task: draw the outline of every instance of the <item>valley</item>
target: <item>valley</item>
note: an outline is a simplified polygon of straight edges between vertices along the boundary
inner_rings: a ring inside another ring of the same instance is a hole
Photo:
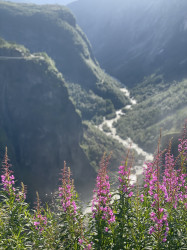
[[[93,51],[101,66],[110,74],[120,80],[122,84],[128,88],[137,101],[137,105],[132,109],[125,111],[126,115],[119,118],[115,124],[117,135],[124,140],[129,137],[140,147],[147,152],[154,153],[161,128],[163,137],[180,132],[187,116],[187,92],[186,94],[187,85],[186,64],[187,52],[185,44],[187,40],[186,23],[186,14],[187,2],[183,0],[161,1],[147,0],[141,1],[133,0],[133,2],[129,0],[125,1],[121,0],[113,1],[111,0],[93,1],[80,0],[68,5],[76,17],[78,23],[88,37],[92,45]]]
[[[127,150],[130,149],[136,152],[138,161],[137,159],[133,167],[134,174],[131,174],[131,179],[134,184],[137,180],[137,177],[143,174],[143,171],[146,166],[145,163],[153,160],[153,155],[149,153],[146,152],[136,144],[133,142],[131,138],[123,139],[116,133],[116,129],[114,125],[120,118],[120,117],[125,116],[125,111],[124,113],[125,108],[127,110],[132,108],[132,105],[136,105],[137,101],[133,98],[130,98],[130,93],[129,92],[126,88],[121,88],[123,89],[119,89],[125,94],[123,95],[129,96],[131,104],[126,106],[122,109],[116,111],[116,117],[112,119],[107,120],[104,116],[103,121],[100,125],[96,126],[107,135],[111,137],[121,143]],[[105,127],[107,127],[108,131],[107,132]]]
[[[174,9],[175,0],[172,0],[173,5],[169,6],[166,0],[166,9],[158,13],[161,2],[143,0],[137,16],[134,16],[139,4],[132,6],[129,1],[117,1],[106,8],[106,0],[96,1],[90,5],[90,0],[79,0],[65,7],[61,5],[42,5],[10,2],[0,0],[0,68],[2,72],[1,79],[2,90],[0,99],[3,109],[1,114],[0,131],[0,160],[2,161],[5,148],[8,145],[10,155],[16,174],[31,185],[34,178],[33,172],[40,173],[46,164],[46,174],[43,178],[45,191],[35,186],[31,187],[33,193],[36,189],[49,193],[55,189],[55,178],[59,173],[64,160],[71,166],[76,185],[82,197],[87,200],[90,196],[96,174],[99,168],[100,161],[104,153],[111,154],[109,169],[114,179],[118,168],[130,147],[134,153],[134,166],[131,178],[135,182],[137,176],[141,176],[145,161],[151,161],[156,147],[161,128],[164,139],[181,133],[187,114],[187,100],[186,49],[185,42],[187,38],[183,23],[186,17],[183,9],[185,5],[184,1]],[[61,97],[55,89],[58,84],[63,85],[63,93]],[[36,124],[30,125],[30,116],[37,117]],[[31,171],[32,175],[31,182],[26,177],[27,171]],[[47,178],[52,181],[48,190],[46,182]],[[29,90],[25,99],[23,92]],[[150,28],[145,24],[150,20]],[[174,53],[175,44],[178,52]],[[22,100],[23,109],[18,99]],[[123,7],[119,11],[119,3]],[[15,104],[10,104],[12,98]],[[16,111],[13,115],[13,105]],[[12,123],[18,124],[13,128]],[[171,29],[170,20],[173,25]],[[175,13],[175,18],[171,19]]]
[[[15,0],[0,0],[0,182],[0,249],[98,250],[139,249],[159,250],[164,249],[186,250],[187,220],[187,178],[187,7],[187,0]]]

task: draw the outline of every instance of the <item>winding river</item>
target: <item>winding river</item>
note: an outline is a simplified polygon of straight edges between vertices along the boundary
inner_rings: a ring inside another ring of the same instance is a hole
[[[136,164],[133,169],[136,172],[130,176],[132,182],[136,182],[138,174],[139,175],[141,175],[145,166],[145,162],[154,160],[153,159],[153,155],[146,152],[131,140],[131,138],[123,139],[117,135],[116,130],[116,129],[113,125],[120,117],[125,115],[125,113],[121,109],[116,111],[116,117],[110,120],[107,120],[104,116],[103,121],[97,128],[104,132],[106,135],[111,137],[119,141],[125,148],[129,148],[129,147],[135,151],[140,157],[141,160],[138,160],[138,162],[136,162]],[[126,88],[122,88],[120,89],[124,94],[125,96],[129,98],[131,104],[126,106],[125,108],[127,109],[131,109],[133,105],[136,105],[137,103],[135,99],[131,97],[130,98],[130,93]],[[106,125],[107,125],[110,130],[110,132],[106,132],[103,130],[103,126]]]

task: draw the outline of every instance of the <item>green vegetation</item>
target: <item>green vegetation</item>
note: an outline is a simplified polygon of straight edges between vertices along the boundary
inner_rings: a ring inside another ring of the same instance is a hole
[[[3,53],[3,56],[25,56],[25,57],[29,55],[29,50],[24,47],[25,46],[19,45],[17,44],[12,42],[8,42],[3,39],[0,36],[0,51],[2,55]]]
[[[92,90],[88,90],[81,88],[81,86],[77,84],[69,83],[67,85],[70,96],[72,97],[74,102],[77,109],[81,111],[82,119],[86,120],[97,119],[98,117],[102,117],[107,115],[110,114],[115,114],[115,110],[113,105],[111,101],[107,99],[107,100],[104,99],[95,94]]]
[[[147,99],[155,95],[161,93],[159,92],[165,91],[170,87],[171,83],[172,82],[166,82],[164,79],[163,75],[158,75],[154,74],[148,77],[145,77],[144,81],[143,81],[136,86],[136,87],[131,90],[131,93],[135,98],[138,102],[138,103]]]
[[[121,161],[123,161],[127,151],[127,149],[122,146],[122,144],[108,136],[93,125],[92,124],[88,122],[84,122],[83,125],[83,138],[81,144],[81,146],[88,158],[91,165],[97,170],[98,170],[99,163],[101,158],[102,158],[104,151],[107,155],[111,153],[110,165],[110,169],[111,171],[115,171],[117,166],[121,164]]]
[[[111,132],[111,131],[107,124],[104,124],[102,127],[103,131],[107,133]]]
[[[34,5],[9,3],[0,1],[0,9],[1,23],[0,36],[6,39],[22,44],[33,53],[38,53],[45,52],[54,61],[57,68],[64,78],[68,84],[69,92],[76,106],[82,113],[82,118],[86,120],[90,119],[97,120],[99,116],[104,115],[113,114],[115,109],[121,108],[129,102],[128,98],[124,96],[119,89],[120,83],[115,79],[106,74],[100,67],[93,55],[90,44],[84,33],[82,31],[76,24],[74,17],[68,9],[59,5],[46,5],[42,6]],[[91,106],[94,101],[99,103]],[[49,58],[45,58],[49,62]],[[89,108],[91,108],[90,114],[89,112]],[[111,104],[108,106],[108,101]]]
[[[20,187],[15,187],[15,177],[10,164],[6,147],[2,168],[0,198],[0,249],[52,249],[97,250],[140,249],[162,250],[173,249],[177,250],[186,248],[187,241],[186,237],[187,233],[187,204],[186,187],[187,141],[185,132],[178,146],[178,155],[176,158],[172,155],[169,146],[165,153],[161,152],[158,144],[157,152],[153,161],[145,163],[147,164],[144,175],[144,185],[140,187],[132,185],[129,181],[132,167],[131,156],[131,152],[128,150],[124,163],[119,165],[115,189],[111,190],[110,179],[108,172],[108,165],[111,158],[104,155],[100,163],[95,187],[93,191],[93,198],[89,206],[84,212],[74,186],[74,182],[71,176],[70,168],[67,168],[65,162],[61,174],[60,182],[58,190],[50,203],[43,206],[42,205],[37,191],[36,204],[32,210],[26,200],[26,191],[23,182]],[[166,158],[164,164],[162,164],[162,158]],[[175,168],[178,164],[179,168]]]
[[[133,90],[133,92],[138,101],[138,104],[133,106],[132,110],[127,110],[126,115],[120,118],[115,125],[117,129],[117,133],[123,138],[130,137],[133,141],[137,143],[146,150],[150,152],[153,152],[155,145],[154,143],[157,141],[160,129],[162,129],[163,135],[169,133],[173,133],[180,130],[180,124],[184,123],[187,116],[187,78],[180,82],[165,83],[160,76],[158,77],[151,77],[147,79],[139,86]],[[158,81],[157,85],[155,81]]]
[[[58,17],[63,20],[70,24],[70,25],[75,26],[75,19],[71,12],[70,13],[69,9],[64,6],[54,5],[49,6],[47,5],[40,6],[35,4],[23,4],[25,3],[19,4],[17,3],[0,1],[1,7],[5,12],[8,11],[10,11],[12,16],[18,15],[19,16],[25,16],[30,17],[34,14],[38,15],[39,14],[42,12],[44,15],[44,16],[55,20],[56,18],[57,17]]]

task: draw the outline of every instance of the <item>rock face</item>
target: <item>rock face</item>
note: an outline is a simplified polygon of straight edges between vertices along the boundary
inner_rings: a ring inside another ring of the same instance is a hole
[[[79,0],[69,5],[68,6],[76,16],[78,23],[86,34],[91,42],[95,54],[101,65],[105,68],[107,72],[114,76],[127,85],[131,87],[142,81],[144,77],[155,73],[164,75],[169,80],[173,79],[180,80],[187,75],[186,71],[187,63],[187,49],[186,45],[187,39],[187,13],[186,15],[187,4],[187,0],[140,0],[93,0]]]
[[[0,36],[9,41],[14,41],[27,47],[32,53],[37,52],[46,52],[55,62],[56,66],[61,73],[62,71],[65,80],[79,85],[88,92],[91,91],[104,100],[110,99],[115,108],[119,108],[123,106],[127,99],[119,90],[119,82],[112,78],[102,71],[98,63],[95,59],[92,52],[90,44],[83,32],[77,25],[74,17],[68,9],[59,5],[46,5],[42,6],[34,5],[9,3],[0,1]]]
[[[63,162],[66,161],[68,166],[71,166],[76,185],[80,192],[87,190],[88,191],[93,182],[95,174],[79,145],[79,142],[82,135],[82,127],[81,120],[68,96],[67,89],[61,74],[56,69],[51,59],[45,54],[33,55],[22,46],[10,44],[0,39],[0,137],[1,158],[2,159],[3,149],[7,144],[10,157],[14,167],[16,176],[26,184],[31,196],[37,189],[42,195],[51,192],[57,187],[60,171],[63,167]]]

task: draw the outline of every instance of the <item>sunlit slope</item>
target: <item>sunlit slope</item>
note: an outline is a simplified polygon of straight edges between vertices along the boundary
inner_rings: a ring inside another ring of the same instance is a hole
[[[132,109],[127,111],[125,116],[124,116],[118,121],[116,125],[117,129],[117,133],[123,138],[130,137],[133,141],[137,143],[143,148],[149,152],[153,152],[156,146],[158,138],[160,133],[161,128],[163,136],[169,133],[171,138],[173,133],[180,132],[187,116],[187,79],[185,79],[180,82],[175,81],[168,83],[162,82],[162,77],[156,77],[152,76],[143,82],[140,86],[136,88],[132,91],[137,99],[138,104],[134,105]]]

